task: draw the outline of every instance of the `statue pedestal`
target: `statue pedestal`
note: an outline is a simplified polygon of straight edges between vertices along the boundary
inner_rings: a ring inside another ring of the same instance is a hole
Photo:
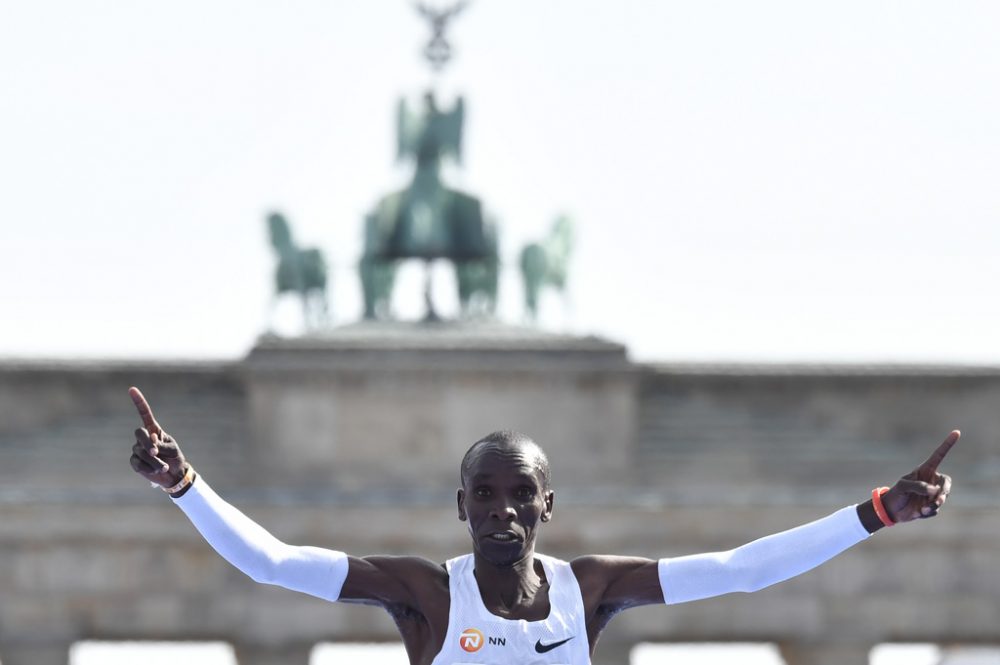
[[[518,429],[538,441],[549,454],[558,487],[618,483],[629,476],[637,408],[637,376],[622,345],[590,337],[574,337],[494,324],[359,323],[316,335],[291,339],[263,337],[244,362],[255,448],[254,453],[275,482],[319,483],[350,491],[369,487],[431,490],[457,487],[459,462],[469,446],[487,433],[501,429]]]

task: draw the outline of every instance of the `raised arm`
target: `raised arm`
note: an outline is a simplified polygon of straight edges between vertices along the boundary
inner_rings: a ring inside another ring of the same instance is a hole
[[[951,477],[937,472],[938,467],[960,436],[957,430],[950,433],[925,462],[901,479],[891,488],[856,506],[849,506],[814,522],[751,542],[734,550],[655,560],[617,557],[586,557],[573,562],[583,587],[585,600],[590,593],[590,606],[606,613],[654,602],[679,603],[735,592],[752,592],[806,572],[835,556],[886,525],[934,517],[944,504],[951,489]],[[879,516],[876,506],[880,502],[884,517]]]
[[[174,490],[168,493],[205,539],[223,558],[257,582],[276,585],[331,601],[350,600],[389,606],[395,604],[416,604],[411,584],[404,584],[401,580],[421,579],[420,572],[434,572],[433,564],[411,557],[349,557],[340,551],[308,546],[295,546],[284,543],[219,496],[191,467],[175,439],[165,432],[156,420],[146,399],[138,389],[133,387],[128,391],[144,425],[136,430],[130,463],[134,471],[157,487]]]

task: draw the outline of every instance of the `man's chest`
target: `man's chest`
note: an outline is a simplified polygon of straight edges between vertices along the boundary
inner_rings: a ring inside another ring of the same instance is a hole
[[[442,647],[433,665],[505,665],[509,664],[528,665],[565,665],[584,662],[580,657],[589,655],[587,635],[573,626],[557,621],[492,621],[480,619],[463,623],[459,629],[450,630],[446,642]]]

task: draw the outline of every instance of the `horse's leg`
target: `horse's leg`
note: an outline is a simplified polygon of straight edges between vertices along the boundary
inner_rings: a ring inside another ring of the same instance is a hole
[[[525,318],[529,323],[533,324],[537,322],[538,314],[538,293],[539,289],[535,283],[526,281],[525,286]]]
[[[324,289],[317,289],[317,295],[319,302],[320,325],[325,327],[330,325],[331,319],[329,303],[326,290]]]
[[[453,267],[455,275],[460,307],[459,312],[459,318],[467,318],[470,313],[470,295],[473,289],[470,283],[471,282],[468,265],[457,262],[453,262]]]
[[[424,322],[439,322],[441,318],[436,311],[434,307],[432,289],[433,285],[432,278],[432,264],[431,260],[425,260],[425,278],[424,297],[426,305],[426,313],[424,318]]]
[[[307,289],[303,288],[298,292],[302,306],[302,312],[303,328],[305,332],[311,331],[314,327],[312,319],[311,310]]]
[[[312,309],[315,319],[315,323],[318,328],[327,327],[330,321],[327,295],[325,289],[317,287],[310,291]]]
[[[281,294],[277,290],[272,294],[265,317],[265,323],[264,327],[267,334],[276,334],[274,326],[275,318],[275,312],[277,308],[279,298]]]

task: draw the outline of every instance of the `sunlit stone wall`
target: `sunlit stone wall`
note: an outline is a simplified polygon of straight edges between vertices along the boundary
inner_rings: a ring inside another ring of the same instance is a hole
[[[439,561],[468,550],[467,535],[453,508],[458,460],[467,445],[491,428],[514,427],[534,435],[550,452],[557,496],[555,519],[541,536],[541,549],[559,557],[604,551],[653,557],[729,548],[864,499],[872,486],[888,483],[917,464],[953,426],[966,433],[944,468],[958,479],[954,495],[942,518],[884,532],[809,575],[758,593],[631,611],[616,619],[599,644],[594,664],[625,663],[638,642],[746,641],[775,643],[789,665],[864,663],[872,646],[884,641],[992,643],[1000,626],[999,521],[994,487],[1000,460],[994,433],[1000,430],[1000,373],[989,369],[926,367],[641,366],[629,363],[622,348],[599,340],[487,338],[421,347],[420,339],[380,340],[370,349],[357,337],[323,347],[263,345],[245,362],[221,364],[83,364],[6,363],[0,367],[0,653],[3,665],[65,665],[70,644],[83,640],[205,640],[232,643],[239,664],[306,663],[315,643],[394,639],[392,621],[374,608],[340,606],[254,583],[217,558],[163,494],[147,487],[127,466],[132,430],[137,424],[124,388],[139,384],[202,473],[220,492],[285,541],[340,548],[354,554],[411,552]]]

